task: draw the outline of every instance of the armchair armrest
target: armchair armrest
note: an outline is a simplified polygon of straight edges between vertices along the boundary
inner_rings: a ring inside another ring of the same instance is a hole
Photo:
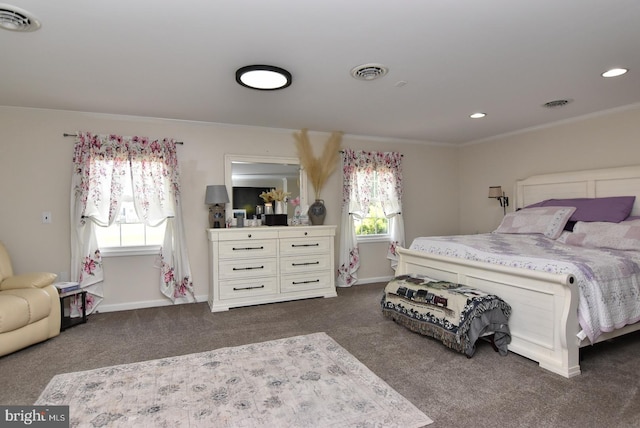
[[[12,276],[4,279],[0,284],[0,291],[12,289],[29,288],[43,288],[54,283],[57,277],[57,274],[40,272],[41,273],[28,273]]]

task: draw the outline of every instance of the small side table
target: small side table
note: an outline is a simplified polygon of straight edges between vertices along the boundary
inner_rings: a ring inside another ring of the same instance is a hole
[[[87,319],[86,312],[86,297],[87,291],[80,289],[78,289],[59,294],[60,301],[61,317],[61,332],[68,328],[76,325],[86,323]],[[65,315],[65,300],[69,299],[78,295],[80,295],[82,307],[82,317],[73,318],[69,315]]]

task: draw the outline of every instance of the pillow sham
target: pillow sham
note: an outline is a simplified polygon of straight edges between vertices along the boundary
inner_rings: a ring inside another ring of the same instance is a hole
[[[550,199],[534,204],[528,206],[525,208],[552,206],[572,206],[577,208],[571,217],[570,221],[599,222],[610,222],[617,223],[626,219],[631,213],[635,200],[635,196],[619,196],[615,197],[589,198],[557,199]]]
[[[515,234],[542,234],[551,239],[557,239],[561,234],[565,225],[576,209],[575,207],[536,207],[522,209],[518,211],[506,214],[501,223],[494,233]]]
[[[617,223],[605,222],[577,222],[572,233],[566,232],[559,237],[557,241],[570,245],[594,248],[603,248],[619,250],[625,250],[640,251],[640,220],[634,220]]]

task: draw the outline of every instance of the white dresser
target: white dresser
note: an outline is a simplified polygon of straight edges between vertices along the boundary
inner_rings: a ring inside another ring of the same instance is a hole
[[[210,253],[210,283],[209,304],[212,312],[228,310],[229,308],[315,297],[335,297],[334,240],[336,226],[324,225],[322,226],[276,226],[270,227],[218,229],[207,229]]]

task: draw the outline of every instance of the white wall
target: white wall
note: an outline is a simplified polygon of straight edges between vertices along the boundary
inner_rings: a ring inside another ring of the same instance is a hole
[[[460,202],[460,233],[489,232],[498,226],[504,213],[497,200],[488,198],[488,187],[499,184],[513,200],[515,180],[538,174],[640,164],[640,104],[628,108],[601,114],[497,139],[493,141],[469,145],[461,148],[459,154]],[[513,202],[509,208],[513,210]]]
[[[32,271],[69,272],[70,249],[69,238],[69,202],[73,139],[61,136],[65,132],[85,131],[155,137],[173,137],[186,143],[179,150],[186,234],[196,294],[203,301],[208,294],[208,254],[205,230],[208,224],[208,214],[204,199],[206,184],[224,184],[224,154],[243,154],[281,156],[296,156],[291,130],[230,126],[226,125],[71,112],[0,107],[0,238],[10,250],[16,272]],[[516,179],[542,173],[637,164],[640,160],[640,105],[630,108],[458,148],[426,144],[413,144],[345,135],[342,147],[386,151],[397,150],[404,154],[404,211],[407,245],[417,236],[483,232],[493,230],[502,219],[502,211],[496,200],[487,198],[489,185],[501,185],[511,198]],[[153,257],[118,258],[105,259],[105,298],[102,308],[121,309],[169,303],[158,291],[158,279]],[[393,275],[386,258],[386,245],[382,243],[361,244],[361,265],[359,276],[363,282]],[[337,224],[340,218],[341,178],[339,169],[330,178],[322,194],[328,209],[326,224]],[[309,132],[311,141],[318,154],[330,134]],[[41,221],[41,211],[51,211],[53,223],[45,226]]]
[[[194,285],[198,299],[206,300],[208,293],[208,254],[205,230],[208,225],[208,208],[204,203],[204,195],[207,184],[224,184],[224,154],[239,154],[282,156],[296,156],[292,130],[230,126],[218,124],[47,110],[0,107],[0,237],[11,253],[16,272],[35,271],[70,272],[69,219],[71,164],[74,139],[62,137],[64,132],[88,131],[101,134],[142,135],[154,138],[173,137],[186,143],[178,149],[181,173],[183,212]],[[413,144],[345,135],[342,147],[387,151],[395,150],[404,153],[404,209],[407,242],[420,235],[457,233],[458,228],[458,152],[456,148],[424,144]],[[118,257],[105,260],[105,298],[102,309],[122,309],[169,303],[159,292],[157,269],[153,267],[154,257]],[[360,279],[388,277],[391,273],[384,244],[368,244],[361,247]],[[341,177],[339,169],[330,178],[322,194],[328,209],[325,224],[337,224],[340,218],[341,190]],[[330,133],[309,133],[311,141],[318,154]],[[41,221],[41,211],[51,211],[53,223],[45,226]]]

